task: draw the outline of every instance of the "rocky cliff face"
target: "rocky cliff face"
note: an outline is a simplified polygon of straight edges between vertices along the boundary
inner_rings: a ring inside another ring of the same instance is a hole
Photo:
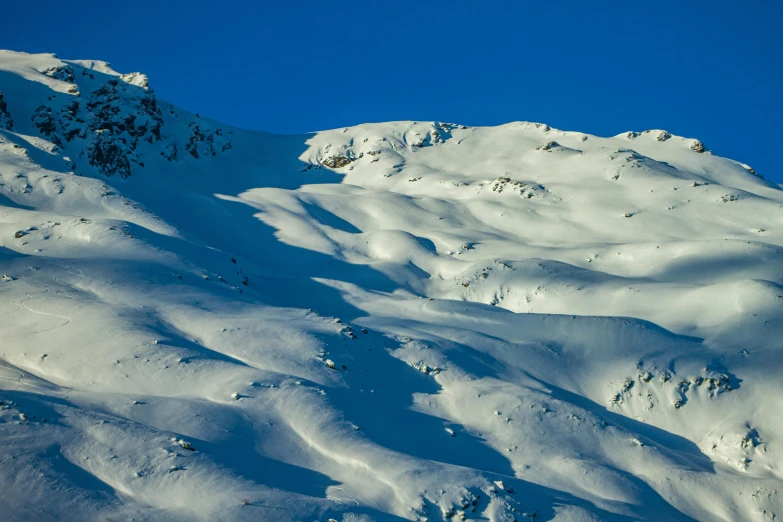
[[[24,114],[24,109],[15,107],[7,102],[0,92],[0,128],[12,130],[14,121],[29,120],[33,132],[55,145],[58,152],[69,158],[72,170],[81,173],[91,172],[108,177],[117,175],[123,178],[130,177],[153,157],[162,158],[168,161],[181,161],[186,158],[198,159],[209,158],[226,153],[233,148],[223,129],[170,105],[165,115],[146,75],[140,73],[118,74],[107,67],[96,67],[95,63],[68,63],[57,60],[58,64],[40,68],[37,73],[51,80],[47,91],[31,114]]]

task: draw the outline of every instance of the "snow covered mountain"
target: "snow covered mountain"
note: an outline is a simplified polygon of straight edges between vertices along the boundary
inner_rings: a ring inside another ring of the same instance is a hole
[[[603,138],[522,121],[485,129],[440,122],[389,122],[294,136],[244,131],[180,109],[157,97],[143,73],[117,74],[107,63],[1,51],[0,62],[0,500],[3,520],[146,520],[395,521],[773,520],[783,515],[783,190],[741,163],[713,155],[701,142],[654,130]]]

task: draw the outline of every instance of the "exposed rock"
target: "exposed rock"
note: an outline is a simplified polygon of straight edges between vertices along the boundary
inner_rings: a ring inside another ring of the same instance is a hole
[[[215,147],[216,140],[215,136],[222,136],[222,129],[217,129],[213,131],[202,122],[191,122],[189,125],[191,135],[188,142],[185,146],[185,150],[192,156],[197,159],[200,157],[213,157],[217,155],[217,151]],[[230,142],[225,142],[221,148],[222,153],[232,149]]]
[[[89,127],[93,130],[108,130],[118,136],[124,133],[129,135],[128,145],[130,150],[135,150],[139,139],[145,139],[149,144],[162,139],[160,130],[163,124],[162,114],[155,98],[150,92],[141,91],[139,95],[130,96],[123,99],[123,103],[118,103],[120,99],[119,81],[112,79],[93,93],[86,109],[92,111],[92,120]]]
[[[51,107],[45,105],[41,105],[36,110],[31,120],[33,124],[39,131],[41,133],[48,137],[52,135],[57,130]]]
[[[74,83],[74,77],[75,77],[73,68],[69,65],[64,64],[56,67],[49,68],[41,72],[45,75],[55,79],[69,83]]]
[[[149,88],[149,82],[148,78],[145,74],[138,72],[133,72],[131,73],[120,75],[120,79],[126,83],[140,87],[146,90]]]
[[[703,143],[698,140],[694,140],[694,141],[690,146],[691,150],[698,153],[703,153],[705,150]]]
[[[159,153],[169,161],[176,161],[178,157],[178,148],[175,142],[169,142],[164,146],[164,150]]]
[[[73,101],[62,110],[59,112],[59,119],[62,135],[68,143],[76,138],[85,139],[87,134],[87,127],[84,121],[79,116],[80,105],[78,101]]]
[[[502,193],[505,188],[510,187],[512,191],[518,189],[520,190],[520,194],[524,194],[526,185],[524,182],[513,180],[509,177],[500,176],[492,185],[492,190],[498,193]]]
[[[663,404],[660,400],[662,396],[671,394],[670,404],[676,409],[682,409],[695,394],[700,394],[704,398],[712,399],[723,393],[730,392],[734,389],[732,385],[732,377],[728,374],[704,368],[700,374],[685,378],[672,382],[674,371],[655,368],[645,370],[640,363],[637,367],[639,380],[635,382],[632,378],[625,378],[618,392],[611,396],[609,402],[618,406],[629,402],[642,401],[645,405],[645,409],[653,409],[656,404]],[[654,379],[657,375],[660,379]]]
[[[116,79],[111,79],[93,92],[85,104],[74,100],[55,113],[51,106],[40,105],[31,119],[34,127],[51,142],[59,146],[79,140],[88,141],[75,154],[85,159],[102,174],[108,176],[119,174],[124,178],[131,175],[131,165],[144,166],[138,147],[142,142],[152,144],[163,140],[161,129],[163,125],[162,113],[151,90],[136,89],[128,86]],[[178,147],[170,141],[161,154],[171,161],[176,160]],[[143,75],[136,74],[129,77],[130,81],[143,84]],[[63,71],[50,73],[65,77]]]
[[[436,366],[432,367],[426,364],[422,361],[419,361],[411,365],[414,368],[425,374],[434,376],[440,374],[442,371],[442,369]]]
[[[741,163],[740,165],[746,170],[753,175],[763,179],[763,176],[762,176],[756,172],[753,168],[746,164]],[[0,112],[2,108],[1,102],[2,104],[2,97],[0,94]]]
[[[129,160],[120,141],[108,131],[99,131],[95,136],[93,141],[86,150],[87,157],[90,165],[96,168],[104,175],[108,177],[118,173],[122,178],[128,178],[131,174],[131,169]]]
[[[763,441],[761,439],[756,429],[750,429],[748,433],[743,436],[740,442],[740,447],[743,449],[751,449],[761,445]]]
[[[662,142],[663,142],[671,138],[672,136],[669,132],[665,131],[662,131],[657,137],[657,141]]]
[[[554,141],[551,141],[546,144],[539,147],[535,150],[544,151],[551,151],[553,148],[561,146],[556,142]]]
[[[7,108],[7,104],[3,96],[2,92],[0,90],[0,129],[13,130],[13,120]]]
[[[350,164],[353,160],[346,156],[341,154],[337,154],[323,159],[322,162],[323,165],[330,168],[341,168],[346,166]]]
[[[437,144],[442,143],[450,136],[448,125],[439,124],[435,123],[428,133],[415,141],[411,145],[412,148],[420,148]],[[417,132],[415,135],[420,136]]]
[[[180,439],[176,440],[177,444],[181,446],[184,449],[190,451],[195,451],[195,449],[191,443],[187,441]]]

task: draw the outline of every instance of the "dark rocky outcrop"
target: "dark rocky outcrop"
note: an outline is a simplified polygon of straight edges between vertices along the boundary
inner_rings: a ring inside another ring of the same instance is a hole
[[[41,105],[36,109],[34,114],[31,119],[33,126],[37,128],[39,132],[48,137],[57,131],[55,120],[52,112],[52,108],[45,105]]]
[[[120,92],[122,88],[118,80],[112,79],[92,94],[87,106],[92,116],[90,127],[92,131],[107,130],[118,136],[127,133],[130,150],[135,150],[139,139],[143,139],[149,143],[161,140],[161,128],[163,124],[162,113],[153,94],[149,91],[142,91],[138,94],[123,97],[123,103],[119,103],[121,97]]]
[[[87,158],[91,166],[97,168],[99,172],[108,177],[118,173],[123,178],[128,178],[131,174],[131,167],[130,162],[126,153],[122,146],[122,141],[117,139],[110,133],[106,131],[99,131],[94,137],[92,143],[87,147],[86,152]]]
[[[347,166],[354,160],[342,154],[337,154],[332,156],[324,158],[322,162],[323,165],[329,168],[341,168]]]
[[[6,101],[4,99],[2,92],[0,92],[0,129],[11,130],[13,129],[13,120],[8,110]]]
[[[185,158],[181,153],[183,149],[194,159],[213,157],[231,150],[233,145],[226,140],[222,129],[211,127],[209,123],[198,117],[189,123],[169,120],[172,127],[164,133],[164,116],[146,75],[138,72],[112,77],[75,65],[64,64],[41,72],[47,76],[73,84],[67,93],[52,93],[34,112],[31,119],[34,128],[71,158],[72,170],[86,169],[88,165],[102,175],[128,177],[135,168],[144,166],[145,158],[161,156],[169,161],[179,161]],[[0,93],[0,128],[10,129],[13,123]],[[92,83],[78,85],[74,80],[84,76],[94,80],[102,76],[108,79],[96,89]],[[169,105],[168,112],[173,118],[182,119],[180,115]],[[83,97],[80,87],[85,89]]]
[[[191,122],[188,126],[191,133],[189,140],[184,149],[192,156],[197,159],[200,157],[213,157],[217,155],[215,146],[216,136],[220,137],[224,134],[220,128],[213,131],[202,123],[196,122]],[[222,146],[221,150],[225,152],[231,148],[231,144],[227,142]]]
[[[550,151],[554,148],[556,148],[560,146],[557,142],[553,141],[551,141],[541,146],[536,149],[536,150],[543,151]]]
[[[56,67],[49,68],[41,72],[45,75],[55,79],[69,83],[74,83],[75,79],[74,69],[69,65],[64,64]]]

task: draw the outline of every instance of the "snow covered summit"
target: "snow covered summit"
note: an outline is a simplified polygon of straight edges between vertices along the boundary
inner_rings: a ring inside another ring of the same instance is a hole
[[[141,73],[119,74],[102,62],[0,51],[0,448],[0,486],[4,517],[10,520],[492,520],[773,520],[783,515],[781,451],[783,380],[783,191],[744,164],[717,156],[699,141],[656,130],[601,137],[520,121],[497,127],[471,127],[443,122],[389,122],[288,137],[238,129],[177,108],[154,94],[154,82]]]

